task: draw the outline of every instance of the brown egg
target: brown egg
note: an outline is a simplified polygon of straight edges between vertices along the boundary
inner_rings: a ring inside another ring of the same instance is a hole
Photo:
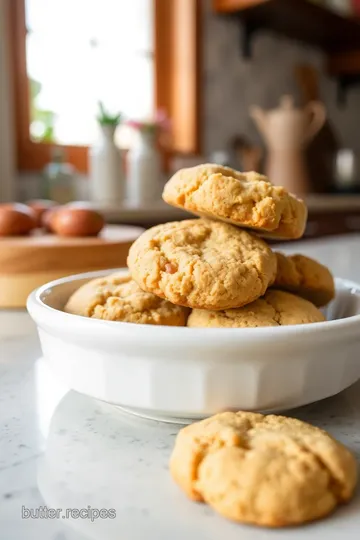
[[[104,219],[100,213],[86,208],[72,207],[65,206],[56,211],[51,221],[51,226],[53,231],[60,236],[76,236],[80,237],[89,236],[96,236],[101,231],[105,224]]]
[[[42,221],[42,226],[49,232],[55,232],[52,225],[55,213],[55,212],[61,208],[69,208],[73,209],[74,208],[91,210],[95,210],[95,207],[93,203],[86,201],[75,201],[62,205],[58,205],[51,208],[43,214]]]
[[[41,217],[41,226],[48,232],[52,233],[54,232],[53,227],[52,225],[55,214],[62,206],[58,205],[60,206],[55,206],[51,208],[50,208],[43,213]]]
[[[9,236],[26,235],[33,229],[36,227],[36,215],[34,211],[26,205],[18,203],[6,203],[4,204],[0,204],[0,236]]]
[[[49,200],[44,200],[40,199],[38,200],[32,200],[27,202],[26,204],[31,208],[32,208],[36,215],[37,221],[37,227],[42,227],[43,225],[42,221],[42,217],[46,211],[55,206],[56,206],[56,202]]]

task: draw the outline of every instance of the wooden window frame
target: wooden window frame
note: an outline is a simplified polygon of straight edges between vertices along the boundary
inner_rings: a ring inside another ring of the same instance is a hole
[[[199,108],[199,84],[200,68],[199,64],[200,48],[200,0],[153,0],[155,12],[155,100],[154,109],[164,109],[172,121],[172,148],[171,153],[196,154],[200,153]],[[30,116],[29,85],[26,68],[26,45],[25,0],[6,0],[9,4],[9,21],[12,39],[11,46],[16,130],[17,170],[22,171],[39,171],[49,162],[53,145],[49,143],[36,143],[30,139]],[[78,171],[86,174],[88,166],[88,146],[64,146],[67,161],[75,166]]]

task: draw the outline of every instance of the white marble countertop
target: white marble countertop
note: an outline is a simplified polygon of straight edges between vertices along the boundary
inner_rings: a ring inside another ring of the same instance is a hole
[[[53,375],[44,361],[38,359],[41,354],[36,334],[25,312],[4,313],[0,317],[0,540],[118,540],[216,540],[264,540],[279,539],[358,540],[360,532],[360,494],[348,505],[329,518],[314,524],[290,530],[272,531],[233,524],[218,516],[208,507],[188,501],[171,480],[168,471],[168,459],[179,426],[143,420],[123,413],[117,408],[67,390]],[[360,382],[335,397],[290,412],[290,414],[323,427],[352,449],[360,461]],[[360,282],[360,234],[280,247],[284,251],[301,251],[329,265],[336,275]],[[65,517],[66,509],[90,510],[114,509],[117,517],[113,518]],[[23,518],[22,514],[44,507],[63,510],[59,518]]]

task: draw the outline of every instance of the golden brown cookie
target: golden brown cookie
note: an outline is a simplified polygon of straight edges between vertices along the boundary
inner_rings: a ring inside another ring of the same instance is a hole
[[[163,193],[163,199],[171,205],[185,209],[197,215],[229,222],[235,225],[256,230],[259,234],[271,238],[294,239],[303,236],[307,218],[307,210],[304,202],[289,193],[282,187],[272,185],[266,177],[255,172],[241,173],[230,168],[212,164],[205,164],[194,167],[180,170],[166,183]]]
[[[168,300],[172,303],[195,308],[219,310],[244,305],[264,294],[268,286],[273,282],[276,271],[276,258],[270,249],[261,239],[227,223],[203,219],[195,219],[178,222],[173,222],[154,227],[141,235],[130,248],[128,259],[128,265],[133,278],[141,288]]]
[[[296,419],[272,415],[265,416],[260,414],[245,412],[225,412],[183,428],[178,434],[170,462],[170,471],[173,478],[190,498],[206,502],[225,517],[237,521],[272,527],[295,525],[320,518],[334,510],[336,506],[349,500],[353,494],[357,479],[357,466],[353,455],[340,443],[335,440],[325,431]]]
[[[306,300],[286,292],[269,289],[264,296],[251,303],[239,308],[220,311],[209,311],[194,309],[188,318],[187,327],[207,327],[240,328],[293,325],[311,323],[325,321],[325,317],[313,304]]]
[[[288,256],[277,252],[276,255],[278,263],[278,268],[274,286],[276,288],[292,292],[310,301],[318,307],[326,306],[335,296],[335,286],[333,277],[329,269],[316,261],[303,255],[296,255]]]
[[[114,274],[109,276],[92,280],[80,287],[70,298],[65,307],[65,311],[72,314],[107,320],[142,324],[176,326],[186,326],[187,310],[179,306],[174,305],[148,292],[142,291],[136,283],[128,276]]]

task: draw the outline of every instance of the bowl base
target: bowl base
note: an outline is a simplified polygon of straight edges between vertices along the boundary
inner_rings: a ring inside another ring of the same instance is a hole
[[[125,407],[118,405],[114,405],[121,411],[134,416],[149,420],[160,422],[176,424],[183,425],[187,425],[192,423],[195,421],[201,420],[211,415],[196,415],[196,417],[188,418],[178,417],[169,415],[165,413],[158,413],[144,409],[133,408]]]

